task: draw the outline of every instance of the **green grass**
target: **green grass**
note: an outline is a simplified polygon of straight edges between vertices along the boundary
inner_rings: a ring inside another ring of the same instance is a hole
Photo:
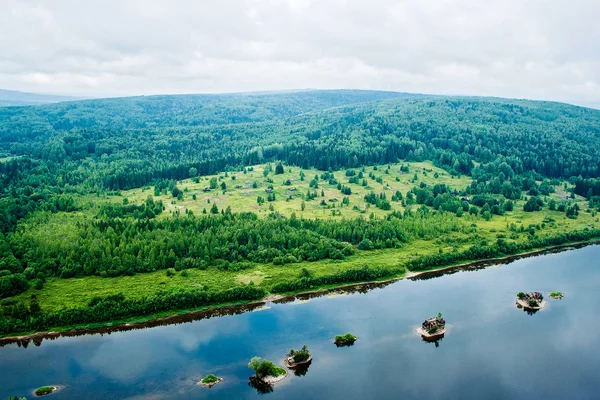
[[[360,216],[363,212],[353,209],[354,205],[368,214],[372,213],[376,216],[386,215],[390,211],[382,211],[364,201],[364,196],[372,191],[377,194],[385,192],[389,201],[396,190],[404,194],[422,182],[429,184],[444,183],[458,190],[466,188],[472,182],[469,177],[452,177],[449,173],[428,162],[390,164],[389,173],[385,173],[387,166],[371,167],[365,167],[364,178],[369,182],[367,187],[349,183],[344,171],[336,171],[334,174],[338,182],[352,189],[349,206],[340,207],[344,195],[337,189],[337,185],[331,185],[327,182],[319,179],[319,187],[310,191],[317,191],[318,197],[310,201],[304,201],[306,210],[302,211],[302,194],[308,193],[310,181],[317,175],[324,173],[315,169],[302,169],[298,167],[285,167],[285,174],[276,175],[272,172],[265,178],[263,174],[265,166],[261,165],[253,166],[254,170],[246,173],[238,172],[229,172],[227,177],[223,174],[202,177],[198,184],[189,179],[180,182],[178,186],[184,193],[184,199],[180,201],[174,198],[169,193],[154,198],[162,200],[166,207],[166,216],[177,213],[184,214],[186,210],[190,210],[196,215],[201,214],[204,208],[208,212],[214,202],[220,210],[229,206],[235,212],[250,211],[264,217],[271,212],[268,206],[273,205],[274,211],[288,216],[295,212],[298,217],[312,218],[317,217],[332,218],[332,210],[341,211],[335,218]],[[118,196],[110,196],[111,201],[122,202],[125,197],[130,203],[139,204],[155,192],[153,187],[124,191]],[[220,188],[207,192],[202,191],[213,177],[219,178],[219,185],[224,181],[228,187],[224,194]],[[277,199],[273,202],[266,201],[267,194],[264,190],[271,184]],[[404,210],[400,202],[392,202],[392,210]],[[400,167],[409,164],[410,172],[401,174]],[[369,173],[381,178],[382,184],[369,178]],[[265,203],[260,206],[257,202],[257,196],[265,197]],[[300,171],[305,173],[305,181],[300,180]],[[412,184],[414,174],[418,175],[418,180]],[[283,185],[288,178],[291,182],[290,186]],[[325,200],[328,205],[323,207],[320,200]],[[269,183],[266,179],[273,179],[273,184]],[[252,187],[256,181],[258,188]],[[192,200],[195,193],[197,200]],[[297,190],[290,191],[291,186]],[[339,200],[332,203],[333,198]],[[356,168],[357,173],[362,169]],[[323,198],[320,191],[324,192]]]
[[[221,380],[222,379],[213,374],[209,374],[201,380],[201,383],[206,384],[213,384]]]
[[[35,395],[40,396],[46,395],[52,393],[54,390],[54,388],[49,386],[44,386],[37,389],[36,388]]]
[[[283,368],[276,365],[274,365],[271,369],[269,376],[278,377],[287,374],[287,371]]]

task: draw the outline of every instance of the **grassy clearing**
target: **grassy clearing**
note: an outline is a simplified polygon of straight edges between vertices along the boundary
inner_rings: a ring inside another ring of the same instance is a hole
[[[273,205],[274,211],[287,216],[294,212],[298,217],[311,218],[333,218],[332,209],[340,212],[334,218],[353,218],[365,213],[380,216],[386,215],[389,211],[383,211],[364,202],[364,196],[370,192],[383,193],[390,199],[396,190],[404,194],[422,182],[429,184],[444,183],[458,190],[466,188],[472,182],[469,177],[453,177],[445,171],[428,162],[390,164],[388,173],[385,172],[388,166],[365,167],[363,174],[368,184],[365,188],[361,184],[362,178],[358,184],[350,184],[344,170],[333,173],[338,182],[351,188],[353,193],[349,195],[350,204],[342,207],[341,203],[344,196],[336,186],[319,179],[317,189],[309,187],[310,181],[317,175],[324,173],[315,169],[304,170],[298,167],[286,167],[283,174],[276,175],[271,171],[266,178],[262,172],[275,166],[258,165],[246,173],[234,172],[202,177],[198,184],[189,179],[181,182],[177,185],[184,193],[184,200],[176,200],[169,193],[154,197],[163,201],[166,206],[166,215],[179,213],[184,214],[188,209],[198,216],[204,209],[208,212],[214,202],[220,210],[230,206],[233,212],[249,211],[264,217],[271,212],[268,206]],[[140,204],[150,195],[154,195],[154,187],[124,191],[118,196],[109,196],[112,201],[120,202],[127,198],[130,203]],[[258,205],[257,196],[267,197],[266,189],[271,184],[277,200]],[[227,190],[215,189],[205,193],[203,189],[209,186],[210,178],[217,178],[219,186],[224,181],[227,186]],[[318,197],[311,201],[305,200],[305,208],[302,212],[303,197],[309,189],[317,192]],[[401,202],[392,202],[392,210],[403,210]],[[409,172],[400,172],[400,165],[409,165]],[[327,206],[320,205],[321,200],[326,200]],[[415,173],[419,179],[412,183]],[[303,182],[300,177],[301,171],[305,176]],[[370,179],[369,174],[373,174],[376,179]],[[355,168],[357,173],[364,169]],[[291,185],[283,184],[289,180]],[[381,183],[377,182],[377,178],[381,178]],[[267,182],[270,178],[274,183]]]

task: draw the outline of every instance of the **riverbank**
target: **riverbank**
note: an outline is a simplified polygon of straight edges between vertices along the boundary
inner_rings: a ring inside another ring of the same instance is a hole
[[[278,295],[270,295],[260,301],[225,304],[220,304],[199,309],[174,311],[106,323],[90,324],[65,327],[56,327],[51,330],[42,332],[28,332],[23,335],[13,334],[0,338],[0,346],[15,343],[26,346],[31,342],[38,345],[45,339],[52,339],[90,334],[118,332],[171,324],[189,322],[218,316],[238,314],[259,309],[265,306],[267,302],[283,303],[300,299],[308,299],[325,295],[338,291],[351,293],[388,285],[405,278],[414,279],[428,279],[436,276],[461,270],[475,270],[520,259],[598,244],[599,240],[595,239],[585,242],[576,242],[533,250],[526,252],[497,258],[480,260],[435,268],[418,272],[409,272],[398,277],[376,281],[336,285],[327,285],[314,290],[295,293],[289,293]]]

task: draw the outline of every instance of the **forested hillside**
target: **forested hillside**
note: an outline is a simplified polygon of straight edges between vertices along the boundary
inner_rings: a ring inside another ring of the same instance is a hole
[[[597,237],[600,201],[600,111],[557,103],[485,98],[464,98],[348,90],[255,94],[157,96],[91,100],[30,107],[0,107],[0,300],[0,333],[53,326],[101,321],[124,317],[135,302],[124,303],[144,293],[143,310],[203,306],[218,302],[256,299],[268,292],[299,290],[321,285],[402,275],[406,269],[421,270],[453,262],[510,254],[532,248]],[[361,269],[367,259],[373,267],[373,252],[382,252],[375,269]],[[92,296],[110,296],[85,308]],[[83,281],[86,289],[70,293]]]

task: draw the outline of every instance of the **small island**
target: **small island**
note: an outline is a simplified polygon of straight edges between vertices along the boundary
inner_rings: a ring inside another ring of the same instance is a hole
[[[300,350],[291,349],[289,354],[284,358],[284,365],[288,368],[292,369],[297,367],[303,365],[309,364],[312,360],[312,355],[305,344]]]
[[[354,342],[359,338],[349,333],[344,334],[346,335],[336,335],[334,341],[334,342],[338,347],[341,346],[350,346],[354,344]]]
[[[202,386],[209,387],[209,388],[213,386],[223,380],[224,379],[216,376],[217,375],[212,374],[208,374],[207,376],[202,379],[199,383]]]
[[[61,388],[57,386],[43,386],[35,390],[34,394],[39,397],[48,395],[53,393],[59,390]]]
[[[554,299],[561,299],[565,296],[564,295],[562,292],[558,291],[554,291],[549,294],[550,297]]]
[[[436,340],[442,338],[446,332],[446,327],[445,329],[446,321],[442,318],[442,314],[438,313],[437,317],[435,317],[428,319],[422,323],[421,327],[417,328],[417,332],[421,335],[423,339],[428,340]]]
[[[517,295],[516,301],[517,305],[527,310],[537,310],[541,309],[545,307],[546,303],[541,292],[532,292],[528,293],[520,292]]]
[[[263,383],[270,385],[283,379],[288,375],[288,372],[283,368],[276,365],[272,362],[268,360],[264,360],[259,357],[253,357],[247,366],[255,371],[255,376],[250,378],[253,380],[257,380]]]

